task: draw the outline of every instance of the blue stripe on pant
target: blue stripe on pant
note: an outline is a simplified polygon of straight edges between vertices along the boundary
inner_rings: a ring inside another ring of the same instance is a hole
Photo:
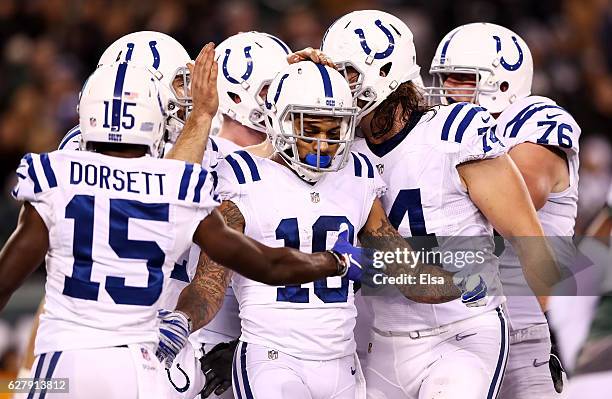
[[[241,346],[241,351],[240,355],[241,363],[241,369],[242,381],[247,399],[253,399],[253,395],[251,390],[247,372],[246,365],[246,355],[247,343],[245,342],[240,344]]]
[[[62,353],[61,351],[56,351],[58,352],[54,352],[47,366],[46,372],[44,374],[44,381],[52,378],[55,369],[59,360],[59,358]],[[41,354],[38,361],[34,378],[35,380],[42,379],[44,362],[47,354]],[[28,395],[27,399],[35,399],[36,392],[40,394],[36,399],[45,399],[47,392],[46,388],[39,391],[39,392],[35,390],[34,386],[30,391]]]
[[[509,349],[508,328],[503,310],[499,307],[496,310],[500,321],[501,329],[501,337],[500,350],[494,375],[488,391],[487,399],[493,399],[497,397],[501,386],[506,367]]]
[[[232,371],[233,376],[233,380],[234,396],[238,399],[242,399],[241,389],[241,385],[238,376],[237,372],[238,368],[238,360],[239,358],[238,353],[241,343],[240,341],[235,350],[234,355]]]
[[[250,384],[246,367],[246,361],[247,343],[240,341],[234,354],[233,373],[233,378],[235,397],[238,399],[243,399],[242,390],[244,390],[244,399],[254,399]]]

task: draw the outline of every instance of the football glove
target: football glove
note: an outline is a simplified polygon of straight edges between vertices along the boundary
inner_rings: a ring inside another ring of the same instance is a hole
[[[364,274],[373,270],[374,250],[367,248],[358,247],[354,246],[348,241],[349,237],[349,229],[347,224],[343,223],[340,227],[338,238],[331,250],[337,253],[344,261],[347,267],[341,277],[347,276],[349,280],[356,282],[360,282]]]
[[[549,368],[554,388],[557,393],[562,393],[564,387],[563,378],[563,374],[565,370],[560,360],[560,356],[558,351],[556,335],[553,329],[551,329],[549,324],[550,337],[551,343],[551,351],[549,361]],[[548,312],[544,313],[548,322]]]
[[[190,321],[182,312],[170,311],[162,309],[158,310],[159,328],[158,334],[159,338],[158,347],[156,351],[156,355],[160,362],[165,365],[166,370],[170,368],[175,358],[185,345],[189,336],[190,328]]]
[[[476,307],[485,306],[487,303],[487,287],[486,283],[482,277],[477,275],[472,275],[464,278],[458,285],[462,292],[461,299],[463,304],[464,304],[468,307]]]
[[[215,346],[200,359],[201,364],[201,368],[206,378],[206,382],[201,394],[202,399],[210,396],[213,392],[219,396],[232,386],[232,366],[235,349],[238,343],[238,339],[227,343],[220,343]]]

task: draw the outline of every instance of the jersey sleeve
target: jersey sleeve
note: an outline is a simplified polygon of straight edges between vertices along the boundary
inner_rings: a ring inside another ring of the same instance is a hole
[[[238,182],[235,174],[227,159],[221,159],[219,162],[213,172],[217,179],[216,190],[218,196],[221,201],[225,200],[229,200],[233,202],[239,201],[241,194],[241,187],[239,182]]]
[[[11,193],[16,200],[24,202],[29,202],[37,211],[47,226],[50,227],[53,219],[52,200],[52,190],[58,186],[55,174],[49,154],[36,154],[28,153],[22,159],[16,172],[17,178],[17,183]]]
[[[522,143],[529,142],[542,145],[557,147],[563,151],[569,156],[573,156],[578,154],[579,137],[581,133],[581,129],[572,116],[562,108],[553,102],[544,101],[530,104],[508,121],[503,121],[503,126],[500,122],[499,133],[510,146],[514,146]]]
[[[214,169],[218,164],[222,157],[219,147],[216,142],[213,138],[209,138],[203,157],[202,164],[205,168],[210,169]]]
[[[445,152],[451,154],[452,163],[454,167],[463,163],[476,160],[495,158],[507,152],[506,146],[498,139],[496,131],[495,121],[491,114],[482,107],[467,103],[458,103],[453,106],[446,116],[441,132],[441,139]]]

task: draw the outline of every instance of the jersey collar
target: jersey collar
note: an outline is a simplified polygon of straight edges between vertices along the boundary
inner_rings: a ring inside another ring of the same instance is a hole
[[[366,143],[371,152],[380,158],[386,155],[398,146],[410,132],[415,126],[421,118],[424,113],[419,111],[412,111],[406,124],[403,129],[394,136],[387,140],[379,144],[375,144],[371,143],[366,139]]]

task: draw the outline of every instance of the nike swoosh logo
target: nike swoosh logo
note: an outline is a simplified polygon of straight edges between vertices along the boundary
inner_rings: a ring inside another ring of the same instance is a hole
[[[542,362],[538,362],[537,359],[534,359],[533,364],[534,367],[539,367],[543,365],[547,364],[550,362],[547,360]]]
[[[455,336],[456,340],[456,341],[460,341],[466,338],[476,335],[478,333],[471,333],[473,334],[468,334],[462,335],[458,334]]]
[[[551,119],[556,117],[562,115],[561,113],[557,114],[552,114],[554,115],[546,114],[547,119],[548,118]]]
[[[350,371],[351,369],[351,375],[355,375],[356,371],[356,369],[353,369],[351,366]]]
[[[481,118],[483,122],[483,123],[487,123],[490,119],[491,118],[490,116],[486,118],[486,119],[482,117]]]

